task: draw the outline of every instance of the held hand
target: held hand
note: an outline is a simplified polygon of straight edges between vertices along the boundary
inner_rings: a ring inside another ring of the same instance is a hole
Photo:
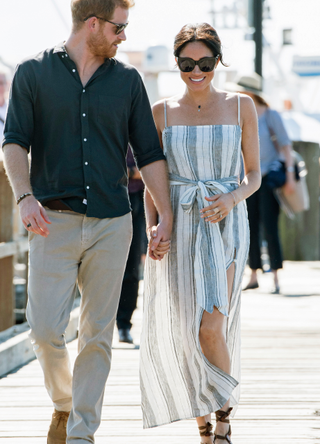
[[[170,251],[171,243],[170,241],[160,241],[160,242],[156,250],[149,252],[149,255],[152,259],[161,261],[168,252]]]
[[[161,222],[158,226],[154,226],[149,229],[148,230],[149,245],[148,250],[150,258],[154,260],[161,260],[170,250],[170,246],[171,242],[169,238],[171,234],[171,228],[165,226],[165,224],[161,225]]]
[[[200,210],[201,217],[207,222],[215,223],[219,222],[225,218],[234,207],[234,199],[231,193],[224,194],[218,194],[211,197],[204,197],[209,202],[213,202],[212,204]]]
[[[46,224],[51,224],[46,212],[42,205],[32,196],[28,196],[19,204],[20,216],[24,226],[28,231],[33,232],[42,236],[46,238],[49,234],[49,230]]]
[[[296,184],[294,179],[292,178],[288,178],[284,186],[284,190],[285,194],[290,195],[294,193],[295,192]]]

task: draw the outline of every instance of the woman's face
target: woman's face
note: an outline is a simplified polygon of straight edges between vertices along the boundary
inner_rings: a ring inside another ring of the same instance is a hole
[[[210,84],[213,79],[215,71],[209,72],[202,72],[197,64],[192,72],[184,72],[180,71],[181,79],[186,83],[187,87],[194,91],[201,91],[207,88]],[[209,48],[202,42],[196,41],[187,44],[180,53],[180,57],[187,57],[197,61],[205,57],[213,57],[215,56]],[[217,62],[215,66],[219,63]]]

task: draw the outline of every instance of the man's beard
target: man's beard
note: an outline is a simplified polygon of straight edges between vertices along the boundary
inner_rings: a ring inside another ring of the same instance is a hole
[[[110,43],[103,34],[103,32],[101,29],[97,34],[98,35],[90,35],[87,41],[87,44],[91,53],[95,56],[98,57],[107,58],[111,58],[115,56],[117,51],[117,50],[113,45],[119,43],[117,42]]]

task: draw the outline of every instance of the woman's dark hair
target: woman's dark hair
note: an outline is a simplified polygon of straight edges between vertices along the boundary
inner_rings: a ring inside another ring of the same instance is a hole
[[[206,23],[202,23],[200,24],[189,24],[185,25],[175,37],[174,46],[174,53],[175,57],[179,57],[181,52],[186,45],[193,42],[198,41],[203,42],[212,52],[214,56],[220,55],[220,61],[224,66],[228,66],[224,63],[221,46],[221,41],[215,29],[210,25]]]

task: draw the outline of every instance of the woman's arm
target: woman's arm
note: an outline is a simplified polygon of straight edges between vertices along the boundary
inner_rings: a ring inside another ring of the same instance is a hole
[[[255,106],[253,101],[248,95],[241,95],[241,109],[242,131],[242,148],[245,170],[245,176],[239,188],[233,192],[236,198],[236,203],[246,199],[259,189],[261,183],[260,160],[258,125],[258,119]]]
[[[295,182],[294,161],[292,153],[292,149],[291,145],[286,145],[282,147],[281,148],[285,159],[286,173],[286,182],[284,186],[286,194],[292,194],[295,190],[296,185]]]

